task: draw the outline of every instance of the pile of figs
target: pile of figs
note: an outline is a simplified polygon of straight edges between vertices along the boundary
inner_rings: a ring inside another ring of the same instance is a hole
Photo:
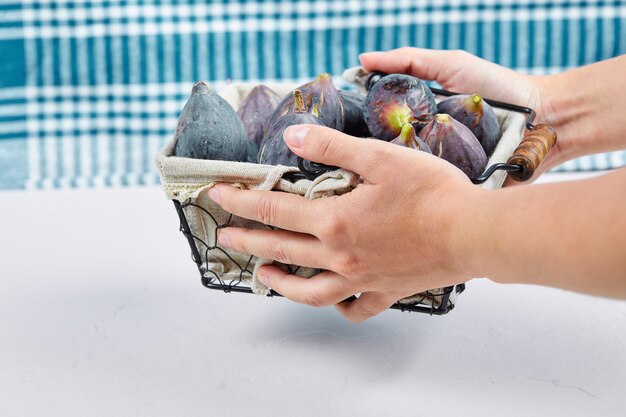
[[[455,95],[437,103],[433,94],[423,81],[410,75],[398,74],[384,75],[371,84],[366,95],[357,92],[337,90],[328,74],[321,74],[314,80],[302,85],[282,98],[267,86],[259,85],[252,89],[235,112],[230,105],[203,82],[194,84],[191,96],[180,115],[176,135],[176,156],[277,165],[297,166],[298,159],[285,144],[282,135],[288,126],[299,124],[323,125],[357,137],[374,138],[435,155],[455,165],[470,177],[479,176],[486,167],[488,157],[493,153],[500,137],[500,127],[493,109],[478,95]]]

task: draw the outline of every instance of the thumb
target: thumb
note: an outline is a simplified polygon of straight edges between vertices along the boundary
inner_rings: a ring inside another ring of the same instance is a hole
[[[374,139],[356,138],[330,128],[316,125],[294,125],[287,128],[284,133],[284,140],[292,152],[306,160],[341,167],[356,173],[365,178],[374,179],[377,166],[390,163],[387,159],[396,151],[396,146]]]

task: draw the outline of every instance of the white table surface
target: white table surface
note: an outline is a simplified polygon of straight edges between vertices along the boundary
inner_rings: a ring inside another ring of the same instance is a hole
[[[0,416],[346,416],[624,416],[626,411],[626,302],[596,298],[553,289],[514,285],[497,285],[483,279],[471,282],[452,313],[442,317],[388,311],[364,323],[352,325],[331,308],[314,309],[284,300],[204,290],[171,204],[157,188],[0,193],[0,254]]]

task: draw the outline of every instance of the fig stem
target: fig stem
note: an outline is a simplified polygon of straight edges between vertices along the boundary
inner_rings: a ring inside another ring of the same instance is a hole
[[[407,105],[403,105],[405,106],[394,108],[389,114],[389,124],[393,129],[397,129],[396,132],[399,130],[401,131],[404,127],[411,122],[411,109]]]
[[[435,116],[437,123],[446,123],[450,121],[450,118],[448,114],[442,113],[440,113]]]
[[[473,94],[471,97],[471,100],[474,107],[475,108],[477,109],[481,107],[483,101],[481,96],[477,94]]]
[[[415,132],[413,127],[410,123],[403,125],[401,132],[401,139],[405,146],[410,146],[411,142],[415,142]]]
[[[307,111],[302,92],[297,89],[293,91],[294,105],[294,112],[301,113],[302,113]]]

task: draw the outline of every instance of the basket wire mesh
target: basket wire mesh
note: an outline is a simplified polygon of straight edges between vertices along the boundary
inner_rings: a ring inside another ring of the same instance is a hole
[[[213,237],[212,241],[217,243],[217,234],[219,229],[230,226],[234,217],[230,213],[226,221],[221,223],[206,209],[190,200],[182,203],[174,199],[174,204],[180,220],[180,230],[186,238],[190,247],[193,261],[197,266],[201,276],[202,285],[209,289],[222,291],[226,293],[238,292],[252,294],[253,290],[249,283],[243,278],[252,276],[252,270],[254,256],[249,256],[245,263],[238,262],[225,250],[216,244],[212,245],[192,232],[187,216],[187,210],[198,210],[207,218],[211,220],[214,225],[212,231]],[[397,302],[389,308],[406,312],[418,312],[433,315],[443,315],[454,309],[454,303],[451,297],[454,291],[457,295],[465,290],[465,284],[457,285],[424,292],[413,298],[410,304]],[[215,252],[220,252],[236,265],[239,269],[239,275],[235,279],[229,280],[222,279],[219,274],[209,268],[209,261]],[[295,274],[300,268],[296,266],[284,265],[290,274]],[[273,290],[269,290],[268,297],[283,297]],[[347,300],[355,300],[355,295]],[[273,229],[270,225],[266,227]]]

